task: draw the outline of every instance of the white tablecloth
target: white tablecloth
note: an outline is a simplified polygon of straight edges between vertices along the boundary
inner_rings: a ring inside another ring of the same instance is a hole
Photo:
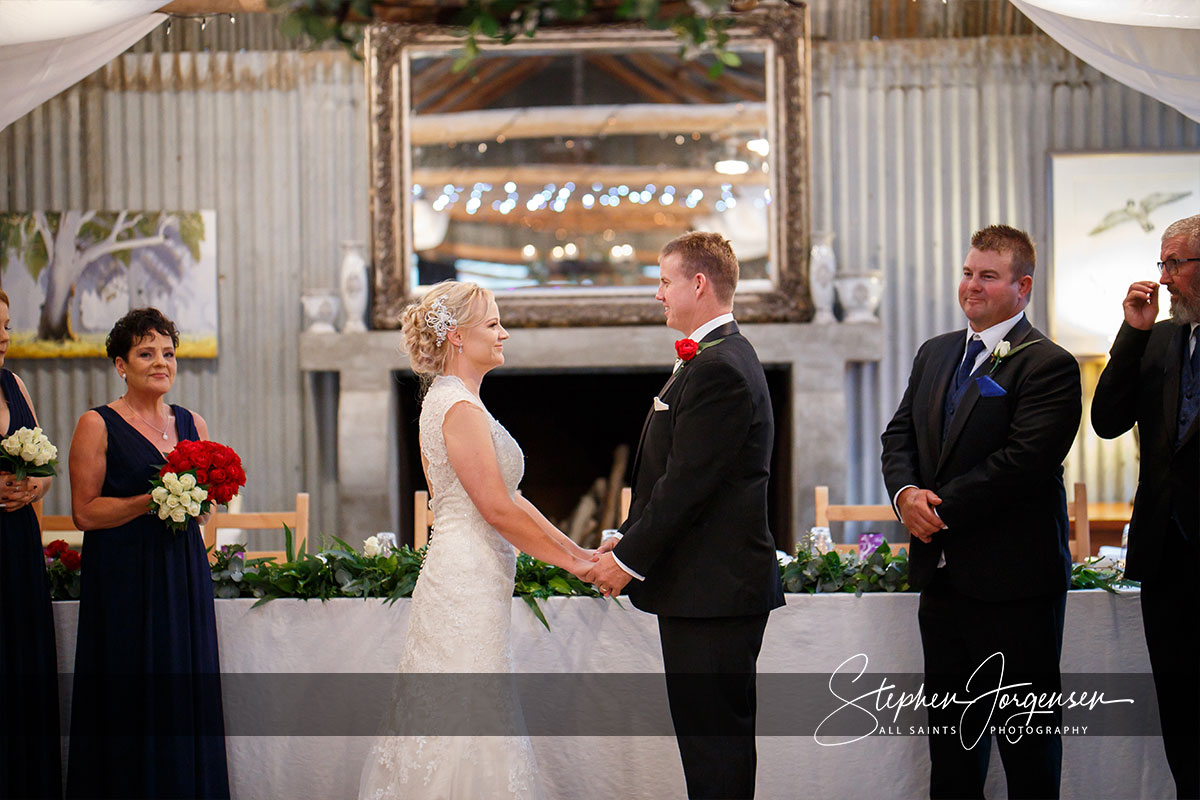
[[[253,600],[216,600],[223,673],[380,673],[392,671],[400,655],[407,626],[408,603],[343,599],[329,602],[278,600],[252,610]],[[871,672],[921,672],[916,594],[787,596],[787,606],[772,613],[759,662],[759,673],[832,673],[849,655],[867,653]],[[928,761],[923,736],[873,736],[850,745],[824,748],[808,736],[759,736],[758,798],[764,800],[927,797]],[[626,600],[619,607],[599,599],[558,598],[543,605],[551,630],[547,631],[519,599],[512,602],[513,648],[518,672],[662,672],[655,617],[634,610]],[[534,737],[536,754],[550,798],[683,798],[683,773],[673,738],[666,736]],[[334,800],[354,797],[370,736],[229,736],[227,743],[233,797],[248,800]],[[1174,795],[1159,737],[1064,736],[1062,798],[1158,798]],[[1137,591],[1114,596],[1096,591],[1069,593],[1062,667],[1065,672],[1149,673]],[[55,603],[60,669],[70,673],[73,664],[77,603]],[[988,797],[1005,797],[1001,764],[994,745]],[[760,691],[760,708],[771,700]]]

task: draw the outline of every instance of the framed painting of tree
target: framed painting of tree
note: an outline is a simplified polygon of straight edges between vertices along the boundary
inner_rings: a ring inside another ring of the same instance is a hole
[[[215,358],[217,353],[216,211],[67,211],[0,212],[0,285],[9,296],[12,327],[11,358],[104,356],[104,340],[113,323],[133,307],[155,306],[173,320],[181,331],[179,357]]]

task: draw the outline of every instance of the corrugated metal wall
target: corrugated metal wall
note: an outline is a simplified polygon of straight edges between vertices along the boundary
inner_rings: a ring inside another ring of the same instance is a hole
[[[855,368],[847,377],[848,391],[863,402],[850,419],[852,447],[848,502],[885,502],[886,494],[879,471],[879,434],[900,400],[917,346],[930,336],[965,325],[955,297],[958,274],[973,230],[1001,221],[1029,230],[1042,254],[1030,312],[1034,323],[1045,330],[1049,262],[1049,152],[1094,149],[1130,150],[1195,147],[1200,143],[1200,127],[1174,111],[1089,69],[1045,37],[827,42],[813,48],[813,229],[836,231],[835,249],[842,271],[881,270],[887,282],[881,312],[887,337],[883,363]],[[1132,437],[1104,443],[1091,432],[1086,420],[1067,465],[1067,481],[1086,480],[1092,500],[1125,501],[1131,498],[1136,476]],[[1085,394],[1089,398],[1101,365],[1095,362],[1084,365]],[[1120,304],[1125,287],[1113,287],[1113,304]]]
[[[214,435],[240,449],[255,475],[245,503],[248,510],[283,507],[302,487],[315,494],[314,530],[334,531],[336,388],[331,377],[306,380],[296,369],[299,294],[305,289],[335,285],[340,239],[368,237],[367,135],[362,68],[337,49],[315,53],[280,51],[273,19],[242,16],[237,31],[217,20],[201,33],[195,21],[179,21],[171,38],[161,28],[127,54],[0,133],[0,210],[87,208],[214,208],[218,211],[221,358],[183,363],[173,398],[204,414]],[[1194,148],[1200,141],[1200,126],[1083,66],[1044,36],[988,38],[817,42],[813,49],[813,225],[833,232],[842,270],[882,269],[887,280],[882,316],[888,341],[883,363],[854,369],[846,376],[851,402],[850,502],[884,500],[878,468],[878,434],[898,403],[915,349],[927,337],[962,324],[953,288],[971,230],[1000,219],[1030,230],[1043,254],[1048,253],[1048,150]],[[10,362],[30,386],[43,422],[58,443],[67,442],[79,412],[118,396],[121,386],[107,363],[63,360]],[[1068,480],[1087,479],[1093,499],[1126,500],[1133,490],[1132,442],[1101,443],[1085,431],[1070,458]],[[832,39],[846,38],[871,19],[861,2],[849,10],[817,2],[813,30]],[[1043,326],[1048,269],[1043,259],[1031,316]],[[67,484],[61,480],[48,501],[48,511],[67,512]],[[1085,368],[1085,387],[1094,383],[1098,368]]]
[[[285,509],[303,487],[315,495],[314,530],[334,531],[334,387],[328,378],[309,383],[297,369],[298,300],[303,289],[336,286],[342,239],[367,239],[367,138],[362,65],[336,52],[129,53],[0,132],[0,210],[63,209],[213,209],[217,210],[220,327],[218,360],[184,360],[171,399],[203,414],[214,437],[238,449],[252,477],[245,494],[245,510]],[[123,389],[110,364],[101,360],[12,360],[30,388],[43,424],[57,442],[66,445],[81,411],[116,398]],[[51,513],[68,513],[68,481],[59,480],[46,504]]]

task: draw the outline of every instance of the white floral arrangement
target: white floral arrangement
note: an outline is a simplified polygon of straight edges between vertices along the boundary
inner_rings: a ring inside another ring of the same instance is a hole
[[[364,540],[363,547],[363,552],[364,556],[373,557],[377,556],[383,551],[378,536],[371,536]]]
[[[40,427],[33,428],[21,427],[8,437],[0,441],[0,470],[11,471],[19,481],[27,477],[44,477],[56,475],[57,449],[44,434]]]
[[[190,519],[199,517],[208,511],[211,505],[207,490],[197,484],[195,475],[188,473],[178,475],[172,471],[164,474],[156,481],[151,493],[151,511],[170,528],[177,531],[185,530]]]

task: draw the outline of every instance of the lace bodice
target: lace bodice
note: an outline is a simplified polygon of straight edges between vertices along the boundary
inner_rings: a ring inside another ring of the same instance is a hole
[[[456,527],[450,523],[461,513],[476,511],[449,462],[442,427],[447,411],[462,401],[482,409],[487,416],[491,428],[493,444],[504,481],[510,493],[515,493],[524,472],[524,456],[518,444],[501,424],[494,419],[479,400],[457,377],[439,376],[434,380],[425,397],[419,422],[421,449],[429,463],[429,477],[433,506],[436,532],[441,528]]]

